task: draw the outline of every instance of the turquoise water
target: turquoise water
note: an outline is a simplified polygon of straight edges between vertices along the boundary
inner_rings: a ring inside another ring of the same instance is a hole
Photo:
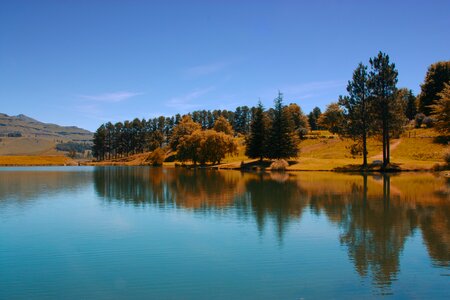
[[[446,299],[450,293],[450,182],[444,178],[430,174],[405,174],[394,176],[366,176],[329,173],[257,174],[223,171],[186,170],[139,167],[61,167],[57,168],[0,168],[0,299],[81,299],[122,299],[126,298],[159,299],[260,299],[387,298]]]

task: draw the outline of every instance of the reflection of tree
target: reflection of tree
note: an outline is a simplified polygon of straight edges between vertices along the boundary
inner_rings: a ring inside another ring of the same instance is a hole
[[[169,169],[142,167],[110,167],[105,168],[97,168],[94,173],[95,187],[98,194],[110,201],[115,201],[119,200],[136,205],[149,204],[157,204],[160,206],[173,206],[186,208],[207,209],[224,206],[231,205],[238,190],[239,177],[227,175],[217,171],[173,169]]]
[[[312,211],[318,214],[323,212],[330,221],[338,225],[343,230],[339,240],[347,247],[348,254],[360,276],[371,276],[384,293],[399,272],[399,259],[407,238],[412,235],[415,228],[420,228],[430,255],[437,266],[449,266],[450,226],[450,204],[447,197],[435,196],[436,187],[442,188],[442,184],[434,178],[406,176],[391,177],[387,175],[375,177],[335,174],[303,175],[299,177],[283,174],[254,174],[226,171],[217,171],[151,168],[120,168],[97,168],[94,173],[95,188],[98,194],[108,200],[130,203],[134,205],[150,204],[168,208],[187,208],[195,211],[219,213],[230,208],[240,216],[254,216],[259,230],[263,230],[268,220],[272,220],[281,240],[291,220],[299,220],[305,207],[309,206]],[[449,195],[445,188],[438,195]],[[416,189],[409,193],[412,181]]]
[[[269,176],[261,174],[257,175],[248,175],[245,184],[246,195],[249,201],[240,201],[240,205],[248,205],[255,216],[258,227],[261,232],[264,227],[267,217],[274,219],[279,237],[281,239],[287,224],[291,219],[300,219],[303,210],[307,205],[307,199],[301,190],[296,180],[290,180],[284,177],[278,176]]]
[[[370,272],[376,284],[383,288],[391,284],[399,270],[399,257],[407,237],[411,234],[416,225],[409,210],[404,206],[391,206],[390,179],[388,175],[383,176],[383,195],[378,197],[368,198],[367,175],[364,175],[362,186],[353,185],[350,193],[337,195],[325,202],[324,210],[328,214],[339,214],[338,218],[332,215],[331,220],[338,220],[338,224],[342,228],[341,243],[347,246],[349,255],[354,264],[357,271],[361,276],[365,276]],[[313,205],[318,202],[314,200]]]

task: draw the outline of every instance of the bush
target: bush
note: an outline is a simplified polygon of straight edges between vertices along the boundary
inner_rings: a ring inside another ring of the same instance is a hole
[[[423,122],[426,117],[423,113],[420,113],[415,116],[415,126],[416,128],[420,128]]]
[[[159,166],[163,164],[165,157],[165,152],[163,149],[159,148],[158,148],[155,150],[148,156],[147,161],[148,162],[152,165],[155,166]]]
[[[426,117],[424,118],[422,123],[428,128],[432,128],[434,124],[434,120],[430,117]]]
[[[286,169],[289,165],[287,161],[283,159],[278,159],[280,160],[276,160],[270,165],[270,169],[273,171],[285,171]]]

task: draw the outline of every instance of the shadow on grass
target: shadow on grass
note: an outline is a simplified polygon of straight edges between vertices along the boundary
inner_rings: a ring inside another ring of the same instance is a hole
[[[371,163],[373,164],[368,164],[366,168],[362,165],[356,164],[352,164],[341,167],[334,168],[333,170],[337,172],[359,172],[366,173],[374,172],[391,173],[398,172],[402,171],[399,164],[397,164],[393,163],[389,164],[385,167],[381,164],[377,163]]]

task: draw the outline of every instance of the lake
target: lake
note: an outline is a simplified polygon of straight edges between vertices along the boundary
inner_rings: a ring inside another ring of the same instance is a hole
[[[49,298],[72,299],[88,298],[93,299],[263,299],[386,298],[447,299],[450,294],[450,180],[428,173],[367,176],[321,172],[263,174],[228,171],[170,169],[143,167],[77,167],[31,168],[0,168],[0,299],[45,299]]]

